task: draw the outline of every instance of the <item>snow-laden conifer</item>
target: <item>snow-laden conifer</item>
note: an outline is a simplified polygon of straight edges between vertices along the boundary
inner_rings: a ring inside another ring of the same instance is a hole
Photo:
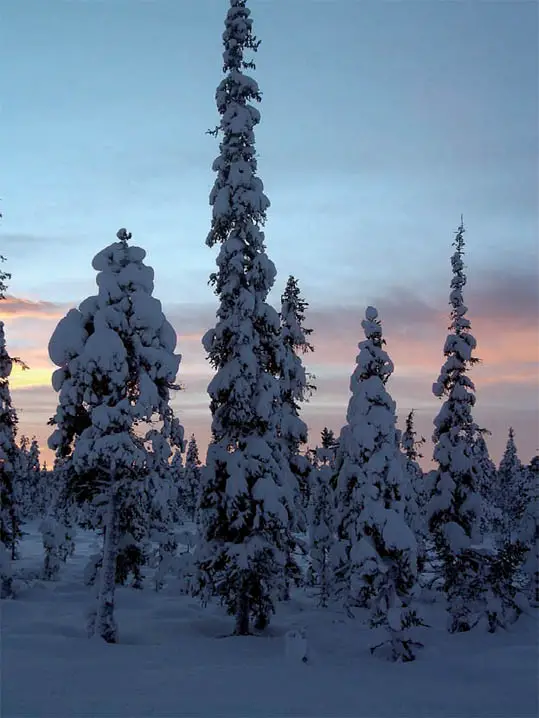
[[[539,456],[534,456],[528,467],[528,499],[521,526],[520,537],[527,550],[527,553],[523,569],[528,579],[528,595],[531,602],[534,606],[539,607]]]
[[[17,413],[12,403],[9,380],[14,364],[27,368],[26,364],[19,359],[9,355],[6,345],[4,322],[0,320],[0,597],[9,597],[12,593],[11,561],[16,558],[18,543],[22,535],[21,529],[22,509],[17,499],[16,485],[19,462],[19,449],[16,443],[16,437],[18,420]],[[6,283],[10,276],[7,272],[0,271],[0,300],[5,299]],[[5,259],[0,256],[0,262]]]
[[[417,542],[405,519],[405,506],[403,498],[403,463],[399,447],[399,433],[396,428],[396,405],[386,389],[386,384],[393,371],[393,364],[383,346],[382,328],[376,308],[368,307],[362,325],[367,339],[359,343],[359,353],[350,384],[351,394],[347,414],[347,423],[341,430],[337,460],[337,473],[339,534],[344,550],[339,567],[340,578],[346,577],[350,602],[367,606],[371,609],[371,627],[384,627],[388,638],[371,649],[393,660],[413,660],[415,643],[409,632],[410,628],[421,623],[410,603],[417,592]]]
[[[330,599],[333,595],[333,573],[331,563],[335,539],[335,496],[331,484],[332,470],[327,462],[312,470],[310,478],[311,486],[308,522],[309,532],[310,570],[312,581],[316,589],[320,606],[327,607]]]
[[[321,433],[321,449],[327,453],[325,455],[329,463],[333,463],[336,456],[339,445],[339,439],[336,438],[333,430],[329,429],[328,427],[324,427]]]
[[[151,453],[154,448],[153,428],[145,432],[148,423],[160,422],[162,436],[174,446],[183,443],[183,430],[170,408],[169,401],[181,357],[174,353],[176,338],[174,330],[163,314],[160,302],[153,297],[153,270],[144,264],[145,250],[127,243],[131,236],[123,229],[117,233],[118,240],[97,254],[92,263],[97,275],[98,294],[85,300],[60,321],[49,343],[49,357],[59,368],[53,373],[53,386],[59,393],[59,405],[51,423],[57,427],[48,442],[59,458],[69,460],[73,470],[70,476],[70,492],[92,508],[92,524],[103,531],[104,539],[96,610],[90,614],[89,631],[109,642],[117,641],[114,602],[117,559],[121,545],[125,548],[127,530],[143,524],[147,534],[152,529],[150,495],[158,481]],[[138,546],[134,536],[130,546]]]
[[[180,494],[181,498],[181,505],[185,516],[191,521],[195,520],[195,515],[201,484],[201,464],[195,435],[192,434],[188,444],[185,461],[185,466],[182,474]]]
[[[405,424],[405,428],[401,435],[401,446],[407,461],[407,469],[412,479],[413,486],[419,510],[423,513],[427,498],[424,483],[424,475],[418,461],[424,456],[421,452],[421,448],[425,443],[425,438],[421,437],[417,438],[417,433],[415,427],[414,410],[411,410],[406,418]]]
[[[177,504],[177,488],[171,479],[170,470],[170,458],[173,452],[168,439],[160,430],[152,429],[146,433],[147,446],[150,450],[148,454],[148,472],[147,493],[149,515],[148,519],[150,528],[149,540],[158,546],[157,550],[154,554],[157,567],[155,581],[157,590],[162,586],[164,577],[171,567],[178,545],[175,528],[175,508]],[[142,577],[139,572],[135,577],[134,588],[142,587]],[[180,445],[183,449],[183,437]]]
[[[490,541],[491,538],[501,525],[502,516],[499,508],[496,503],[497,470],[495,465],[490,456],[485,436],[491,433],[482,428],[477,436],[473,446],[473,450],[478,473],[478,489],[481,499],[480,531],[484,541]]]
[[[315,350],[308,340],[313,330],[304,327],[305,314],[308,304],[301,295],[297,279],[290,275],[281,299],[281,333],[283,348],[281,359],[280,379],[282,412],[280,432],[293,476],[298,490],[295,509],[296,529],[300,531],[306,531],[306,513],[309,502],[309,483],[310,465],[308,459],[300,453],[300,447],[307,442],[308,436],[307,424],[300,417],[301,404],[308,400],[315,387],[312,381],[313,377],[306,372],[301,355]]]
[[[169,469],[170,480],[174,489],[172,497],[171,514],[174,524],[178,524],[185,519],[185,513],[183,509],[182,496],[182,491],[183,475],[184,469],[182,451],[176,447],[173,452]]]
[[[64,458],[56,458],[53,471],[44,476],[50,482],[46,513],[42,517],[39,526],[42,537],[44,553],[43,579],[48,580],[57,580],[62,564],[75,553],[76,524],[79,517],[74,497],[70,489],[71,457]]]
[[[495,493],[495,502],[499,510],[500,519],[499,532],[499,543],[503,545],[511,541],[518,533],[520,524],[526,508],[528,493],[529,472],[523,465],[519,458],[512,426],[509,430],[507,444],[498,469]]]
[[[403,484],[404,491],[405,515],[406,521],[415,535],[417,543],[417,557],[418,571],[422,571],[426,561],[427,549],[427,535],[426,514],[427,494],[425,477],[418,461],[422,458],[421,448],[426,441],[423,437],[417,438],[414,419],[414,409],[406,416],[405,429],[400,436],[400,443],[404,457],[404,472],[405,480]]]
[[[16,473],[16,481],[15,485],[19,503],[21,508],[21,514],[25,520],[35,518],[38,514],[38,498],[40,478],[41,473],[39,459],[39,446],[34,436],[31,442],[27,436],[21,435],[19,443],[18,459]]]
[[[466,275],[464,269],[464,227],[461,221],[454,243],[455,251],[451,259],[452,273],[450,299],[451,321],[444,349],[445,361],[438,379],[433,385],[434,396],[446,399],[434,422],[434,460],[437,466],[431,498],[428,507],[429,526],[442,567],[442,572],[450,619],[449,628],[451,632],[468,631],[473,624],[474,601],[479,598],[481,587],[476,580],[481,563],[471,552],[472,543],[479,541],[479,524],[481,507],[476,459],[473,448],[480,431],[471,415],[475,402],[475,387],[468,375],[469,370],[479,360],[473,356],[476,345],[463,297]]]
[[[1,596],[5,597],[11,594],[11,574],[10,561],[15,558],[17,545],[21,535],[20,520],[20,508],[17,503],[15,488],[18,463],[18,450],[15,439],[18,418],[16,412],[12,404],[9,383],[9,378],[13,366],[13,362],[7,351],[4,330],[4,323],[0,321],[0,553],[0,564]]]
[[[254,129],[260,119],[260,112],[251,104],[261,99],[257,83],[243,71],[254,68],[254,63],[245,59],[245,52],[259,47],[252,30],[252,21],[245,0],[231,0],[225,22],[223,63],[224,77],[216,90],[216,104],[221,117],[217,132],[221,138],[219,155],[212,165],[217,176],[209,199],[213,209],[211,228],[206,241],[208,246],[220,245],[216,269],[209,279],[219,299],[216,325],[203,337],[203,345],[216,372],[208,388],[212,418],[212,436],[202,477],[202,488],[199,506],[200,538],[196,551],[198,571],[198,590],[204,597],[218,594],[236,620],[236,633],[249,633],[251,617],[259,629],[268,624],[276,598],[283,590],[285,561],[293,506],[290,472],[280,439],[280,389],[278,377],[282,347],[279,316],[266,300],[275,279],[276,269],[266,254],[262,229],[269,204],[257,171]]]

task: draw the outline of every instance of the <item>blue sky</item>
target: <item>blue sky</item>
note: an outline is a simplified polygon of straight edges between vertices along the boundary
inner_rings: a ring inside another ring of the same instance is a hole
[[[446,323],[451,240],[462,211],[467,225],[468,303],[481,357],[482,342],[489,358],[502,348],[495,335],[510,332],[528,347],[498,373],[478,386],[486,401],[485,419],[499,425],[498,445],[509,421],[518,425],[527,454],[536,450],[537,416],[530,388],[537,385],[538,163],[538,5],[534,2],[330,0],[250,0],[256,32],[261,42],[255,74],[263,92],[262,121],[257,133],[260,174],[271,202],[266,230],[268,252],[280,272],[273,297],[276,301],[289,273],[298,275],[319,332],[317,372],[328,389],[312,403],[313,427],[325,422],[342,425],[363,309],[368,302],[387,308],[388,350],[392,335],[402,367],[416,365],[418,387],[395,391],[404,407],[424,403],[426,432],[432,417],[430,387],[439,368]],[[216,253],[203,245],[211,217],[207,197],[213,181],[211,163],[218,150],[216,140],[204,132],[218,121],[212,96],[221,76],[221,37],[226,0],[26,0],[4,6],[0,63],[4,69],[1,150],[3,164],[1,250],[13,275],[10,291],[17,298],[60,305],[61,311],[93,292],[92,257],[125,225],[144,248],[156,273],[156,294],[175,317],[185,367],[200,379],[190,400],[203,413],[204,358],[200,348],[184,349],[181,334],[202,334],[216,304],[206,283]],[[24,317],[14,311],[7,324],[14,350],[25,349],[36,365],[42,362],[55,313],[29,312]],[[19,391],[33,431],[55,400],[49,389],[35,387]],[[432,368],[413,361],[432,331]],[[507,381],[516,361],[526,370],[514,385]],[[424,325],[412,314],[421,306],[432,310]],[[330,331],[336,320],[343,329],[334,337]]]

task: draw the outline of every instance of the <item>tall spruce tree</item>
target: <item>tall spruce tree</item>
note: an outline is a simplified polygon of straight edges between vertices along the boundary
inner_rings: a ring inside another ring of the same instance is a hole
[[[174,524],[178,524],[185,519],[185,513],[182,500],[182,489],[184,469],[182,451],[177,448],[173,452],[169,468],[170,480],[174,488],[172,500],[171,513]]]
[[[335,454],[339,444],[339,440],[335,436],[334,431],[325,426],[321,432],[321,447],[326,450],[331,451]]]
[[[499,511],[500,520],[499,531],[499,545],[510,543],[518,533],[520,524],[526,508],[528,497],[529,471],[523,465],[519,458],[515,440],[514,430],[510,426],[506,447],[497,472],[496,493],[495,501]]]
[[[527,468],[529,477],[527,503],[521,526],[521,540],[527,549],[527,553],[523,571],[528,577],[529,581],[528,588],[528,594],[532,605],[539,607],[539,455],[535,455]]]
[[[481,507],[480,528],[483,539],[491,536],[501,524],[501,514],[499,509],[496,504],[497,469],[490,456],[485,437],[490,433],[487,429],[481,429],[473,445],[474,453],[478,470],[478,490],[481,497]]]
[[[473,448],[480,431],[471,415],[475,402],[475,387],[467,373],[479,360],[472,355],[476,347],[463,298],[463,289],[466,284],[466,275],[464,269],[464,227],[461,220],[454,243],[455,251],[451,258],[452,272],[450,299],[451,321],[444,349],[445,361],[438,379],[433,385],[434,396],[446,399],[434,422],[434,460],[438,466],[434,477],[432,493],[428,508],[429,527],[441,562],[443,579],[450,617],[449,632],[460,632],[469,630],[477,619],[472,616],[474,602],[481,588],[477,579],[481,566],[471,550],[471,544],[479,539],[479,522],[481,506],[478,482],[478,470]]]
[[[316,388],[312,381],[313,377],[306,372],[301,355],[315,350],[308,340],[313,330],[304,327],[305,314],[308,304],[301,295],[297,279],[290,275],[281,299],[281,333],[283,345],[280,380],[282,408],[281,435],[297,490],[296,511],[296,528],[301,531],[306,531],[306,513],[309,502],[309,484],[310,464],[306,456],[300,454],[300,447],[307,442],[308,436],[307,424],[300,417],[301,403],[308,400],[311,394]]]
[[[19,463],[19,449],[16,443],[16,437],[18,420],[17,413],[12,403],[9,380],[14,364],[27,368],[26,364],[18,358],[11,357],[6,346],[4,322],[0,320],[0,598],[12,595],[11,561],[16,558],[18,543],[22,535],[21,526],[22,508],[17,498],[16,486]],[[0,301],[5,299],[10,274],[0,270]],[[0,257],[0,261],[4,261],[4,257]]]
[[[0,320],[0,553],[0,577],[2,581],[1,592],[2,598],[11,594],[11,576],[10,561],[16,558],[17,545],[22,535],[21,528],[20,506],[17,501],[16,486],[18,463],[18,448],[15,440],[18,420],[16,411],[12,405],[9,378],[13,365],[13,360],[7,352],[4,329],[4,323]]]
[[[33,518],[38,514],[38,496],[40,476],[39,451],[39,446],[34,436],[31,442],[27,436],[21,435],[19,442],[19,446],[17,467],[16,474],[16,489],[17,499],[20,505],[21,515],[25,520]]]
[[[386,384],[393,371],[393,364],[384,348],[381,324],[376,308],[368,307],[362,324],[366,339],[360,343],[356,367],[350,381],[351,396],[347,413],[347,423],[341,430],[337,459],[338,489],[337,497],[339,532],[344,551],[338,566],[338,578],[346,580],[350,602],[369,607],[371,611],[371,626],[386,628],[387,640],[371,648],[374,653],[379,651],[391,660],[409,661],[414,659],[414,642],[407,629],[421,622],[411,604],[417,590],[417,542],[405,519],[405,505],[403,493],[404,474],[399,445],[399,433],[396,427],[396,405],[386,389]]]
[[[46,505],[47,509],[43,515],[39,527],[42,537],[44,552],[43,579],[49,581],[57,579],[61,566],[75,551],[76,526],[78,514],[75,498],[70,490],[69,478],[71,471],[71,464],[70,457],[55,458],[53,471],[43,474],[41,478],[49,483],[46,488],[47,496]],[[90,520],[87,525],[93,525]]]
[[[327,607],[330,600],[333,596],[333,576],[331,563],[335,540],[335,497],[331,482],[332,469],[327,462],[314,467],[311,472],[311,488],[308,520],[310,559],[309,571],[312,583],[315,587],[318,595],[318,602],[321,607]]]
[[[182,473],[181,488],[181,503],[184,513],[190,521],[194,521],[199,496],[201,481],[201,464],[195,435],[191,434],[187,449],[184,469]]]
[[[427,550],[427,538],[426,513],[427,493],[425,477],[418,461],[422,458],[421,448],[425,442],[424,437],[417,438],[417,433],[415,429],[414,410],[411,410],[406,418],[405,428],[400,437],[400,444],[404,458],[404,472],[407,479],[404,484],[406,488],[405,498],[405,513],[407,523],[415,534],[418,546],[417,553],[418,570],[422,571],[426,562]]]
[[[153,504],[159,479],[152,453],[157,450],[152,422],[162,423],[161,436],[173,445],[182,445],[183,429],[173,414],[169,403],[181,357],[174,353],[177,335],[163,314],[160,302],[153,297],[153,270],[143,263],[145,250],[127,243],[132,236],[123,229],[117,233],[118,240],[95,255],[92,265],[97,272],[98,294],[85,300],[60,321],[49,343],[49,357],[59,368],[53,373],[53,386],[59,393],[59,406],[50,423],[57,427],[49,440],[49,445],[68,466],[69,490],[81,503],[91,507],[92,525],[104,532],[96,609],[89,614],[89,633],[110,642],[117,642],[117,629],[114,613],[114,600],[118,553],[122,547],[137,545],[135,541],[126,541],[126,533],[140,529],[146,536],[152,529]]]
[[[424,456],[421,452],[421,448],[425,443],[425,437],[417,437],[415,426],[414,410],[412,409],[407,416],[405,422],[405,429],[401,435],[401,446],[408,463],[408,469],[412,477],[417,503],[420,509],[423,510],[426,500],[424,482],[424,476],[418,461]]]
[[[256,66],[245,58],[245,51],[258,49],[246,0],[231,0],[225,22],[223,63],[224,77],[216,90],[216,103],[221,119],[216,132],[221,136],[220,153],[212,166],[217,175],[209,198],[213,209],[211,228],[206,241],[208,246],[221,245],[217,261],[217,271],[211,274],[210,281],[219,299],[216,325],[203,337],[203,344],[216,373],[208,387],[212,417],[212,436],[202,477],[202,489],[199,507],[200,537],[196,552],[198,571],[198,591],[205,598],[217,594],[236,618],[236,634],[249,634],[251,617],[258,629],[266,626],[274,609],[275,601],[283,590],[286,549],[289,544],[293,505],[290,472],[279,435],[281,410],[279,376],[282,347],[279,315],[266,301],[276,275],[275,267],[266,254],[262,229],[269,203],[257,172],[254,129],[260,120],[259,111],[250,103],[260,101],[261,97],[257,82],[243,72]]]

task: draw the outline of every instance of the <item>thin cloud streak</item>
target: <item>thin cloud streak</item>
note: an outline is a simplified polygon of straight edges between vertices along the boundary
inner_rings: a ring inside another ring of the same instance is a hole
[[[30,318],[57,319],[61,318],[66,312],[65,307],[52,302],[44,301],[39,301],[28,299],[15,297],[11,295],[7,295],[0,303],[0,319],[11,321]]]
[[[472,329],[478,341],[477,355],[483,360],[472,372],[478,395],[476,414],[487,428],[500,427],[492,441],[493,451],[498,453],[505,438],[505,424],[512,423],[521,427],[520,443],[524,459],[534,454],[539,425],[536,399],[539,374],[539,340],[537,322],[538,289],[529,273],[510,277],[510,281],[496,274],[485,274],[467,293]],[[449,320],[447,304],[396,288],[374,301],[380,312],[389,352],[396,366],[389,388],[398,404],[400,420],[413,407],[425,417],[425,431],[429,434],[440,402],[432,396],[431,387],[443,361],[442,352]],[[316,443],[318,429],[328,424],[338,431],[344,422],[349,395],[349,379],[354,367],[358,341],[362,339],[363,306],[344,304],[309,310],[306,323],[315,330],[312,339],[316,352],[303,356],[307,370],[315,374],[318,390],[304,409],[304,416],[315,432],[310,443]],[[32,367],[28,372],[14,371],[11,384],[22,408],[21,427],[44,425],[56,406],[56,396],[50,387],[50,376],[54,367],[48,358],[46,346],[59,317],[71,306],[12,298],[6,319],[9,326],[8,345],[13,354],[21,355]],[[211,420],[206,389],[213,372],[200,341],[203,334],[215,321],[215,306],[203,304],[164,304],[165,314],[179,333],[177,350],[183,355],[178,378],[184,389],[173,398],[173,406],[190,433],[195,426],[202,446],[209,434]],[[30,327],[32,342],[28,343]]]

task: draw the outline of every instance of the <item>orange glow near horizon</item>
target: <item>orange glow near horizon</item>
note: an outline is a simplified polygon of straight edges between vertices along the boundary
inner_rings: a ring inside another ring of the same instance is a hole
[[[27,371],[15,365],[10,378],[14,405],[19,412],[19,434],[36,435],[42,448],[42,458],[50,464],[54,456],[45,445],[50,431],[46,421],[55,411],[57,396],[51,385],[51,374],[56,368],[48,358],[47,344],[58,322],[70,306],[10,297],[0,303],[1,315],[7,326],[7,342],[11,354],[21,357],[29,366]],[[494,317],[481,316],[473,321],[473,332],[478,340],[477,354],[482,361],[470,374],[481,394],[479,412],[505,405],[508,413],[521,411],[522,397],[530,407],[529,397],[536,396],[539,376],[539,344],[536,326],[507,322],[502,332]],[[317,431],[327,424],[338,431],[344,420],[349,393],[349,379],[354,367],[358,340],[362,339],[360,325],[361,314],[336,308],[317,315],[314,353],[303,356],[306,367],[318,377],[319,390],[304,407],[304,419]],[[442,349],[446,334],[446,319],[436,314],[421,325],[400,328],[387,319],[387,349],[396,366],[392,386],[400,412],[415,407],[432,420],[435,404],[430,390],[443,362]],[[212,371],[200,342],[205,329],[193,332],[191,322],[189,334],[178,333],[177,351],[183,355],[178,380],[187,390],[174,396],[173,405],[188,434],[194,431],[200,439],[201,453],[210,433],[210,418],[206,388]],[[173,323],[181,327],[183,322],[182,314],[175,310]],[[530,435],[526,440],[530,452],[535,450],[536,439]],[[499,445],[504,436],[496,438]]]

